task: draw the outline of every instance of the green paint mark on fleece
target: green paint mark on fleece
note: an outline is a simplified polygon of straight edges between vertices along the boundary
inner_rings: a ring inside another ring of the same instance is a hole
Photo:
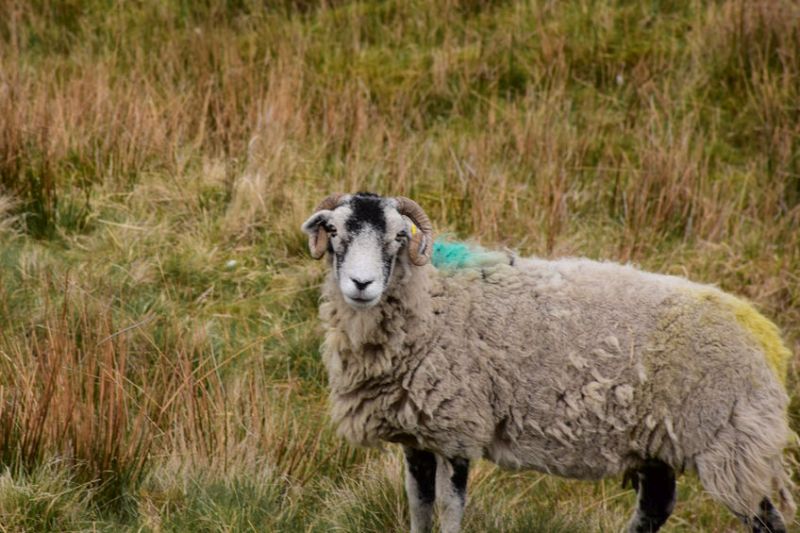
[[[703,299],[721,305],[733,314],[738,322],[752,337],[761,347],[768,363],[781,382],[785,385],[789,362],[792,356],[791,351],[783,344],[778,327],[758,312],[749,302],[721,292],[709,290],[699,293]]]
[[[478,245],[457,241],[452,241],[440,238],[435,241],[433,247],[432,263],[436,268],[454,270],[459,269],[478,268],[502,263],[509,264],[510,256],[503,252],[488,250]]]

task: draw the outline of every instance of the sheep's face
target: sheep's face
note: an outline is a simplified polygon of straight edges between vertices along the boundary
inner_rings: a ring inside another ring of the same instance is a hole
[[[367,309],[376,305],[392,282],[398,261],[405,267],[409,265],[407,250],[411,234],[419,231],[410,218],[398,212],[398,202],[392,198],[384,198],[370,194],[360,193],[355,195],[340,197],[334,209],[322,209],[313,214],[301,227],[309,236],[313,255],[316,247],[321,247],[320,239],[324,239],[325,249],[317,253],[327,253],[334,277],[345,302],[355,309]]]

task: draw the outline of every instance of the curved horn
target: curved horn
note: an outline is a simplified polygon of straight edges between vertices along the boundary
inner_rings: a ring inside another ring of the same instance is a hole
[[[433,228],[430,220],[424,211],[417,203],[410,199],[405,197],[396,197],[398,212],[402,215],[408,216],[419,229],[418,233],[412,227],[408,252],[410,260],[414,265],[421,266],[427,263],[430,259],[433,249]]]
[[[319,259],[325,254],[328,244],[328,232],[321,228],[317,228],[316,231],[309,233],[309,247],[311,255],[314,259]],[[314,213],[324,210],[331,210],[336,208],[344,194],[340,193],[336,193],[330,195],[321,201],[314,210]]]
[[[321,201],[317,206],[314,212],[325,210],[329,210],[333,209],[338,206],[339,200],[345,195],[341,193],[335,193],[330,195]]]

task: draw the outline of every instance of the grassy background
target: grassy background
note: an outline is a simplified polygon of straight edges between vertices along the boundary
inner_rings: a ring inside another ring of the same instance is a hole
[[[575,1],[387,0],[382,2],[226,1],[0,0],[0,531],[402,531],[407,521],[398,452],[353,450],[334,436],[325,413],[325,374],[318,357],[319,329],[315,316],[322,265],[309,260],[299,225],[323,196],[332,191],[371,190],[414,197],[441,230],[546,257],[574,255],[635,262],[646,268],[711,283],[750,299],[781,326],[790,349],[800,354],[800,7],[792,0],[662,1]],[[503,473],[482,462],[472,474],[466,531],[619,531],[635,498],[614,479],[599,483],[565,481],[535,473]],[[680,500],[667,531],[724,531],[737,523],[688,476],[679,483]],[[792,407],[792,427],[800,430],[800,409]],[[790,388],[797,389],[797,364],[791,365]]]

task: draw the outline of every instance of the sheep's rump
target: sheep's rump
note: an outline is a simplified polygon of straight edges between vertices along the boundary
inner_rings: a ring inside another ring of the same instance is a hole
[[[433,288],[433,311],[443,325],[436,333],[418,367],[404,385],[416,416],[407,427],[424,443],[451,456],[486,456],[505,466],[535,468],[572,477],[593,478],[621,472],[646,457],[657,457],[679,468],[693,467],[721,432],[740,423],[750,424],[746,431],[769,435],[758,444],[764,453],[779,453],[786,440],[786,396],[780,383],[789,353],[780,341],[776,328],[747,304],[710,286],[692,283],[682,278],[646,273],[629,266],[585,260],[546,261],[535,259],[504,260],[497,254],[496,260],[440,269]]]

